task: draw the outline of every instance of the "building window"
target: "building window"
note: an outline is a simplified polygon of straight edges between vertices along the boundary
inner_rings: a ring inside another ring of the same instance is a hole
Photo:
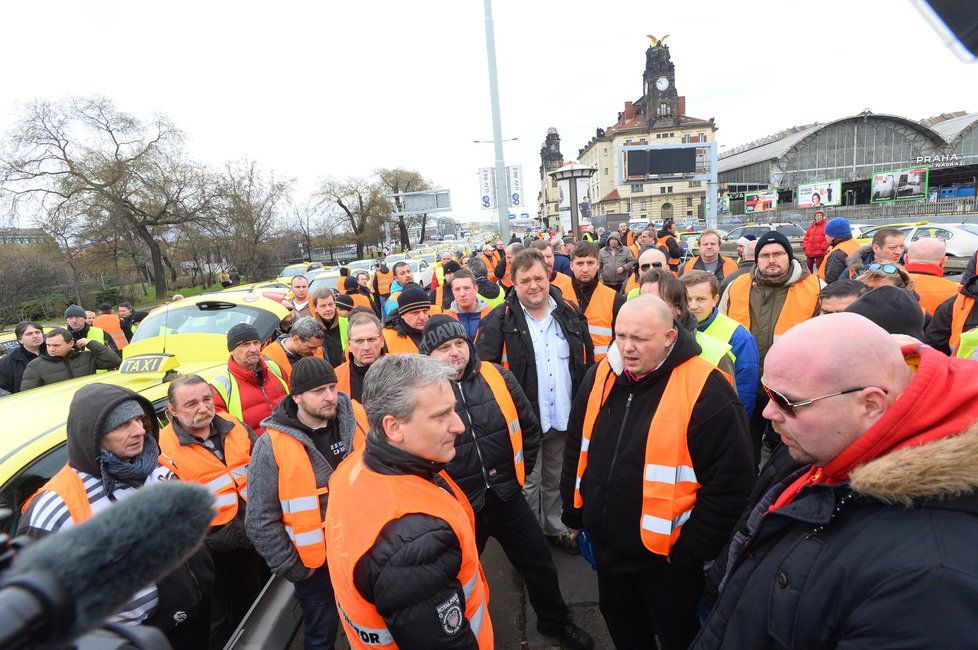
[[[604,156],[608,154],[608,150],[607,147],[604,147],[602,152]]]
[[[607,176],[609,172],[609,170],[606,166],[604,169],[603,167],[603,175]]]
[[[693,203],[693,198],[691,197],[687,197],[686,200],[686,206],[688,207],[692,207]]]
[[[691,210],[687,210],[686,212],[686,216],[688,217],[692,217],[693,213]]]
[[[551,184],[553,188],[557,188],[558,186],[558,182],[556,178],[552,178]]]
[[[694,187],[701,187],[701,181],[697,180],[695,180],[689,182],[689,187],[693,188]]]
[[[643,184],[632,184],[631,187],[631,192],[634,193],[640,193],[644,191],[644,187]]]
[[[669,114],[669,107],[667,103],[660,103],[658,107],[657,116],[665,116]]]
[[[642,138],[639,140],[639,144],[642,145],[647,145],[648,143],[647,139],[646,138]]]
[[[639,201],[639,209],[642,211],[646,211],[647,207],[647,202],[644,198]]]

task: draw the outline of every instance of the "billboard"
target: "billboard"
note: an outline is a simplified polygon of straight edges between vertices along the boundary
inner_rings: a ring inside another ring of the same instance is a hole
[[[746,213],[774,211],[777,207],[778,203],[778,194],[777,190],[762,190],[760,191],[745,193],[744,204]]]
[[[887,171],[879,173],[873,175],[871,187],[871,203],[920,200],[926,199],[928,193],[929,167],[915,167]]]
[[[589,193],[589,178],[577,178],[576,182],[578,206],[581,219],[590,219],[591,213]],[[570,185],[571,179],[563,179],[558,181],[558,211],[570,210]]]
[[[842,179],[832,179],[834,180],[812,182],[812,183],[799,184],[797,191],[797,207],[802,208],[825,206],[834,206],[841,205],[842,193],[841,189]]]

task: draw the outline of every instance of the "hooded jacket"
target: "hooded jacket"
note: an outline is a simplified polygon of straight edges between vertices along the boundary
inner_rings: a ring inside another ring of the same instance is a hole
[[[951,352],[949,341],[951,332],[953,306],[957,296],[953,296],[941,304],[935,311],[926,328],[924,342],[950,356]],[[978,300],[978,275],[974,275],[964,281],[959,291],[964,295]],[[970,314],[966,317],[963,331],[968,331],[978,327],[978,307],[971,309]]]
[[[823,257],[826,253],[828,249],[828,243],[825,238],[824,233],[827,219],[813,221],[807,229],[802,242],[803,249],[806,256],[814,258]]]
[[[804,468],[770,490],[751,510],[745,531],[731,542],[727,571],[718,602],[692,647],[698,648],[972,648],[978,619],[974,605],[978,597],[978,558],[973,550],[978,533],[978,374],[972,361],[947,358],[931,348],[921,347],[918,368],[906,390],[876,424],[825,467],[855,458],[861,460],[841,482],[806,484],[789,503],[771,511],[771,506],[808,468]]]
[[[456,301],[452,301],[448,310],[461,322],[467,334],[470,341],[474,340],[480,323],[483,311],[489,306],[482,297],[476,294],[475,306],[475,310],[471,312],[461,312]]]
[[[497,284],[488,280],[488,278],[482,277],[478,277],[476,280],[477,294],[488,301],[492,301],[499,297],[502,291],[501,287]]]
[[[509,368],[533,406],[534,414],[539,418],[537,368],[532,341],[522,306],[519,302],[517,293],[513,290],[505,301],[482,319],[475,344],[480,360],[502,364],[503,348],[506,347]],[[565,301],[559,289],[551,285],[549,293],[557,305],[552,314],[568,343],[570,355],[569,360],[572,385],[571,396],[576,395],[588,367],[592,365],[594,358],[593,347],[584,314],[573,304]]]
[[[282,523],[282,512],[278,485],[279,471],[268,436],[260,436],[253,446],[249,471],[248,495],[249,501],[245,520],[247,533],[257,551],[265,560],[272,572],[294,583],[307,578],[310,571],[302,562]],[[297,418],[297,405],[292,397],[288,396],[278,404],[271,416],[261,422],[262,428],[271,427],[299,441],[309,457],[318,488],[326,487],[329,479],[335,469],[318,450],[310,436],[311,430]],[[345,446],[347,456],[351,452],[356,423],[350,396],[340,392],[338,396],[336,419],[341,441]],[[321,517],[325,517],[329,494],[319,495]]]
[[[98,370],[114,370],[120,366],[121,360],[117,354],[98,341],[89,340],[84,350],[73,349],[64,357],[51,356],[44,351],[26,365],[21,382],[21,390],[26,390],[84,376],[92,375]]]
[[[627,279],[635,260],[631,252],[623,242],[618,234],[611,234],[608,239],[610,243],[599,251],[599,258],[601,265],[599,274],[600,280],[606,284],[615,285],[621,284]],[[612,239],[619,241],[619,247],[613,251],[610,245]],[[622,273],[618,272],[618,267],[622,267]]]
[[[465,432],[455,440],[456,455],[446,468],[452,478],[466,494],[474,512],[478,513],[485,504],[486,493],[490,488],[504,501],[509,501],[520,494],[522,487],[517,481],[514,466],[513,449],[507,424],[495,396],[479,370],[482,363],[473,345],[469,342],[470,358],[461,379],[453,383],[456,400],[456,411],[465,426]],[[540,427],[532,406],[511,372],[501,367],[497,367],[504,379],[517,410],[522,431],[524,466],[527,477],[532,472],[540,445]]]
[[[209,625],[210,601],[214,577],[213,561],[206,547],[201,547],[197,552],[158,581],[137,592],[114,619],[130,623],[145,623],[164,630],[174,647],[198,647],[185,644],[202,634],[206,637]],[[142,485],[117,482],[112,497],[107,496],[99,457],[101,452],[101,432],[106,419],[114,408],[125,400],[136,400],[143,408],[149,428],[145,435],[158,442],[159,426],[151,401],[126,388],[93,382],[81,388],[73,397],[67,424],[67,464],[78,473],[86,489],[93,514],[98,514],[119,499],[129,496]],[[36,539],[73,525],[67,507],[57,494],[49,491],[38,494],[22,518],[20,532]],[[158,466],[146,478],[143,485],[176,478],[164,467]],[[166,534],[166,522],[160,522],[159,534]]]
[[[840,279],[844,279],[848,278],[848,269],[849,257],[844,250],[837,249],[828,252],[825,262],[825,282],[831,283]],[[833,245],[836,246],[841,243],[852,239],[852,237],[833,239]]]
[[[392,299],[389,297],[384,306],[384,319],[388,318],[392,312],[395,312],[398,306],[396,298]],[[404,290],[404,288],[396,278],[391,284],[389,296],[393,296],[395,294]]]
[[[862,245],[847,257],[847,266],[850,271],[853,278],[857,277],[866,267],[873,263],[875,259],[872,243]],[[828,276],[828,272],[825,274]]]
[[[598,567],[610,573],[627,573],[663,565],[668,559],[651,553],[642,543],[640,532],[646,444],[652,419],[675,367],[702,352],[691,333],[678,326],[676,343],[661,366],[637,381],[624,374],[616,375],[611,392],[597,416],[590,443],[588,465],[581,482],[583,509],[574,508],[573,497],[582,437],[583,420],[596,372],[592,367],[576,395],[569,420],[560,489],[563,502],[563,522],[572,529],[586,528],[592,537]],[[692,412],[687,435],[687,444],[701,488],[697,491],[695,507],[670,553],[669,560],[687,568],[714,558],[726,541],[748,500],[755,474],[746,415],[726,377],[713,370]]]
[[[23,375],[27,365],[33,360],[38,358],[38,354],[31,353],[21,344],[16,349],[0,358],[0,389],[13,393],[20,392]],[[42,341],[39,353],[45,352],[45,348]]]
[[[263,357],[259,359],[257,371],[253,372],[246,369],[229,357],[227,364],[228,371],[232,376],[233,390],[240,390],[240,397],[242,412],[240,419],[260,436],[264,431],[261,422],[272,413],[274,408],[286,396],[287,391],[278,378],[273,376]],[[227,406],[218,391],[212,388],[216,409],[227,412]]]

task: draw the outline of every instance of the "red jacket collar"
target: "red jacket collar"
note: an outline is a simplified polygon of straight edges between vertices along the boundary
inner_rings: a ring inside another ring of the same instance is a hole
[[[938,277],[943,277],[944,273],[944,269],[940,265],[924,263],[907,263],[905,266],[906,271],[910,273],[916,273],[930,275]]]

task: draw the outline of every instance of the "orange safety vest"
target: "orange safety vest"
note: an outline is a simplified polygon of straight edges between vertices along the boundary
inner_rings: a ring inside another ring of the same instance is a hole
[[[77,525],[91,518],[92,514],[91,505],[88,499],[86,490],[80,476],[75,469],[66,464],[46,483],[25,501],[22,507],[22,512],[26,513],[30,505],[37,496],[46,491],[53,491],[60,497],[65,504],[72,519],[73,524]]]
[[[383,334],[386,344],[388,354],[419,354],[419,348],[409,336],[401,336],[396,330],[385,328]]]
[[[361,293],[357,292],[356,293],[348,294],[353,300],[354,307],[363,307],[371,311],[373,310],[373,308],[369,298]]]
[[[646,442],[642,510],[639,526],[642,543],[651,553],[667,556],[680,535],[683,524],[690,518],[695,505],[697,492],[700,487],[694,469],[687,442],[687,430],[693,409],[714,366],[696,355],[674,368],[650,424]],[[580,488],[588,461],[588,450],[598,415],[614,384],[614,375],[608,362],[604,361],[596,369],[593,388],[588,398],[582,431],[581,450],[578,462],[574,494],[574,508],[583,508],[583,499]]]
[[[387,296],[390,292],[390,288],[394,280],[394,276],[393,271],[389,270],[387,273],[383,273],[378,270],[375,273],[374,277],[377,281],[378,294],[382,296]]]
[[[366,436],[369,430],[369,425],[367,415],[363,406],[357,401],[351,398],[351,402],[353,410],[356,425],[352,442],[353,449],[358,449],[363,447],[366,442]]]
[[[726,257],[720,256],[722,263],[722,270],[724,277],[736,271],[738,267],[736,262]],[[680,276],[692,270],[695,264],[700,258],[699,256],[688,259],[683,267]]]
[[[915,289],[920,297],[920,303],[925,309],[927,314],[933,315],[937,308],[945,301],[959,292],[960,284],[944,278],[931,275],[925,273],[909,272],[914,282]]]
[[[269,358],[278,366],[281,371],[283,380],[288,384],[289,382],[292,365],[282,343],[278,340],[274,340],[261,350],[261,354]],[[316,350],[313,356],[321,358],[325,358],[324,357],[321,345]]]
[[[96,317],[91,325],[101,329],[111,337],[117,349],[121,350],[129,344],[122,329],[119,316],[112,314],[103,314]]]
[[[334,368],[337,379],[337,390],[343,392],[352,397],[351,392],[350,365],[350,361],[347,361]]]
[[[792,327],[813,317],[819,298],[820,286],[817,276],[809,275],[805,279],[790,286],[784,303],[775,325],[774,332],[775,338],[783,334]],[[746,329],[750,330],[750,292],[753,285],[750,273],[737,277],[729,288],[729,300],[727,315],[742,324]]]
[[[592,295],[585,313],[594,350],[595,361],[599,361],[606,356],[613,337],[612,324],[614,303],[618,292],[598,282]]]
[[[336,290],[340,293],[345,293],[345,281],[347,276],[338,276],[336,283]]]
[[[675,239],[675,235],[666,235],[666,236],[657,238],[656,246],[669,258],[667,264],[671,267],[677,267],[680,263],[681,259],[670,257],[669,248],[667,243],[669,239]]]
[[[159,438],[160,454],[159,463],[169,469],[184,482],[200,484],[208,488],[215,500],[214,505],[217,509],[217,513],[211,522],[211,526],[218,526],[230,522],[237,515],[239,498],[247,502],[248,467],[250,462],[251,444],[247,430],[240,420],[225,414],[216,414],[215,417],[231,422],[234,426],[225,438],[224,449],[225,460],[221,461],[201,444],[181,445],[171,422],[161,430]]]
[[[523,443],[522,434],[518,412],[515,403],[502,375],[496,367],[490,362],[480,362],[480,374],[487,383],[499,406],[507,425],[513,452],[513,457],[517,480],[522,487],[525,482],[525,470],[523,456]]]
[[[576,303],[577,299],[570,276],[560,272],[555,272],[555,276],[550,282],[550,284],[558,288],[566,301],[570,301]]]
[[[487,268],[487,277],[490,282],[495,282],[497,279],[494,273],[494,268],[498,261],[496,254],[494,253],[488,256],[484,252],[479,255]]]
[[[976,300],[959,292],[952,306],[952,318],[949,341],[949,347],[954,348],[958,346],[968,317],[974,308]]]
[[[444,297],[444,291],[445,283],[441,283],[435,290],[435,300],[433,306],[444,309],[443,305]]]
[[[624,287],[622,291],[627,297],[630,292],[635,289],[640,289],[639,280],[635,277],[634,273],[630,273]]]
[[[860,247],[860,244],[854,239],[847,239],[834,246],[828,251],[826,253],[819,265],[817,270],[817,274],[820,279],[825,280],[826,265],[830,254],[837,250],[842,250],[845,254],[848,257]]]
[[[640,254],[640,250],[638,245],[634,243],[628,246],[629,249],[632,253],[633,257],[637,260]]]
[[[324,526],[330,539],[326,550],[330,575],[341,620],[353,649],[396,649],[398,645],[377,608],[362,596],[354,582],[356,565],[374,546],[381,531],[388,523],[409,514],[421,513],[444,521],[452,528],[461,548],[461,565],[456,577],[463,588],[464,602],[446,602],[440,614],[442,625],[455,630],[467,620],[481,650],[491,650],[494,646],[494,637],[488,608],[489,590],[479,558],[474,529],[474,515],[465,495],[445,471],[438,472],[450,489],[450,493],[429,481],[415,475],[382,475],[371,470],[363,461],[363,449],[358,449],[331,475],[332,495]]]
[[[506,288],[511,288],[513,285],[510,272],[511,264],[507,262],[505,267],[505,271],[503,277],[499,279],[499,283]]]

